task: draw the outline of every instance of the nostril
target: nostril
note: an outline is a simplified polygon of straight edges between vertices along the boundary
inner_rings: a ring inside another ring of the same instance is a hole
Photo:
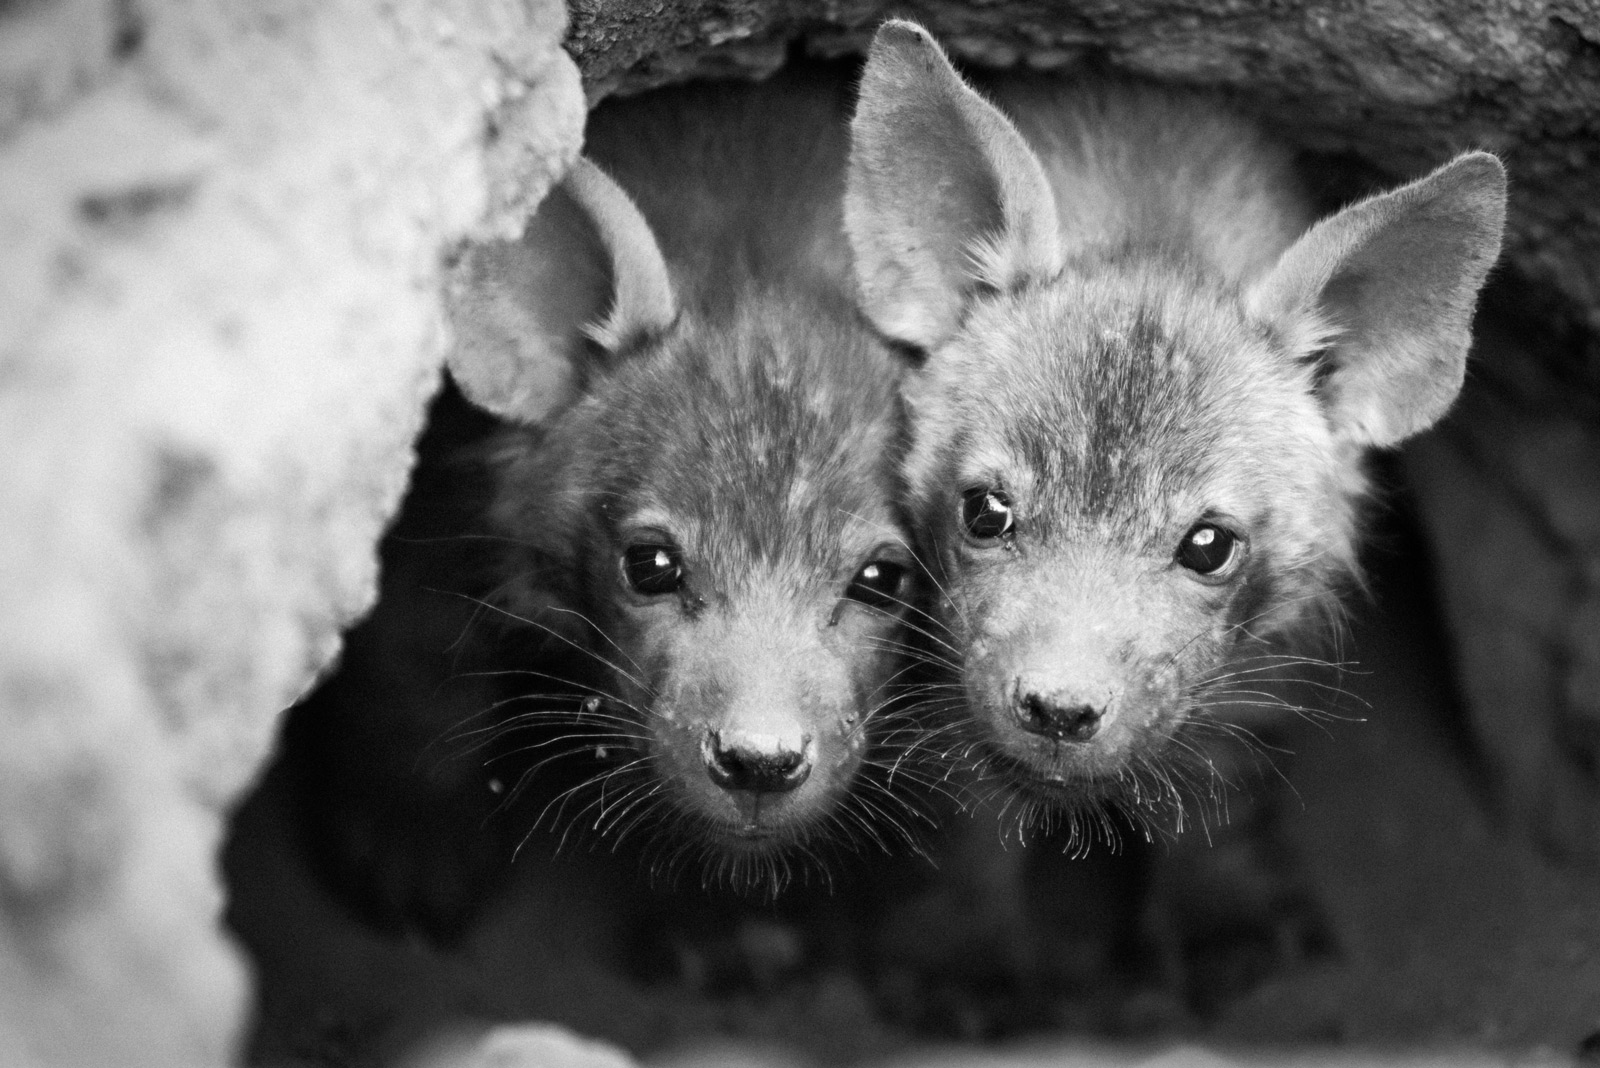
[[[711,732],[703,754],[708,773],[713,781],[722,789],[766,793],[782,793],[798,788],[809,776],[811,764],[802,751],[784,748],[768,749],[733,742],[725,743],[719,732]]]
[[[1059,703],[1037,693],[1027,693],[1019,696],[1017,707],[1018,718],[1022,726],[1030,732],[1061,741],[1086,742],[1096,734],[1103,718],[1103,709],[1084,703]]]

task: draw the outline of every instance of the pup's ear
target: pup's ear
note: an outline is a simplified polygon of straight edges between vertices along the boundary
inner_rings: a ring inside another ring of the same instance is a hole
[[[468,398],[504,418],[535,423],[571,398],[581,383],[586,346],[590,341],[611,352],[670,327],[678,308],[663,257],[648,224],[624,191],[594,164],[581,158],[544,200],[519,241],[480,244],[467,252],[450,286],[448,302],[455,340],[446,363]]]
[[[844,218],[866,313],[883,334],[929,350],[948,338],[959,324],[967,297],[978,286],[1005,289],[1029,277],[1046,277],[1058,271],[1061,257],[1055,205],[1042,165],[1011,122],[960,78],[930,34],[913,23],[894,19],[881,26],[874,39],[864,71],[853,123]]]
[[[1389,446],[1431,425],[1445,413],[1462,386],[1476,296],[1500,250],[1506,203],[1506,177],[1500,162],[1488,153],[1472,151],[1407,185],[1354,204],[1309,229],[1245,295],[1250,312],[1321,352],[1326,363],[1321,392],[1334,432],[1355,444]]]

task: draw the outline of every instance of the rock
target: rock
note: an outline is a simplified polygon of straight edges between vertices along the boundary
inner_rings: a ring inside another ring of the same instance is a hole
[[[1600,499],[1600,428],[1583,416],[1584,394],[1563,391],[1541,363],[1538,334],[1519,339],[1501,324],[1483,327],[1463,400],[1439,430],[1412,443],[1404,452],[1407,477],[1436,557],[1436,574],[1471,732],[1494,781],[1491,785],[1514,820],[1560,856],[1600,863],[1600,683],[1600,626],[1594,622],[1594,545],[1590,511]]]
[[[1571,551],[1600,549],[1600,435],[1593,426],[1565,413],[1529,415],[1516,438],[1514,454],[1506,458],[1515,470],[1520,488],[1529,496],[1531,509],[1546,519],[1553,535]]]
[[[577,152],[583,104],[574,68],[557,46],[565,18],[558,2],[269,5],[247,2],[37,0],[0,7],[0,388],[0,832],[0,1061],[8,1065],[222,1065],[229,1057],[245,1003],[245,972],[216,925],[221,905],[214,869],[223,811],[260,767],[280,711],[334,655],[338,632],[373,596],[374,544],[403,487],[424,401],[436,385],[443,346],[438,294],[443,257],[466,235],[511,230]],[[486,141],[491,118],[514,136],[502,145]]]
[[[541,1025],[496,1026],[477,1034],[454,1035],[404,1060],[404,1068],[637,1068],[638,1062],[624,1052],[610,1045],[580,1037],[561,1027]]]
[[[1600,724],[1600,584],[1596,584],[1571,614],[1564,646],[1572,652],[1573,660],[1569,667],[1565,697],[1569,709],[1592,728]],[[1600,751],[1600,746],[1591,746],[1591,751]]]

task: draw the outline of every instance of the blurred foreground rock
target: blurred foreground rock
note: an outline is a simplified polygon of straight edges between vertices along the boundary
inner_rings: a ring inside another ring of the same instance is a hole
[[[245,969],[220,933],[215,858],[225,807],[248,783],[268,749],[277,714],[333,655],[339,631],[373,596],[374,543],[402,491],[423,403],[436,384],[443,345],[438,296],[442,259],[467,234],[513,230],[578,148],[583,106],[575,69],[558,47],[565,17],[558,1],[296,5],[198,0],[38,0],[0,6],[0,566],[0,1065],[211,1067],[229,1062],[246,1001]]]
[[[1571,1061],[1552,1052],[1509,1057],[1489,1055],[1462,1049],[1407,1051],[1306,1050],[1290,1053],[1278,1049],[1269,1053],[1211,1049],[1195,1044],[1148,1045],[1044,1041],[1012,1044],[1011,1048],[990,1051],[927,1049],[923,1052],[871,1063],[868,1068],[1289,1068],[1553,1068]],[[557,1028],[537,1026],[495,1027],[475,1036],[460,1036],[407,1060],[401,1068],[639,1068],[639,1063],[611,1046],[577,1039]],[[732,1044],[694,1049],[646,1063],[654,1068],[812,1068],[815,1062],[772,1049]]]

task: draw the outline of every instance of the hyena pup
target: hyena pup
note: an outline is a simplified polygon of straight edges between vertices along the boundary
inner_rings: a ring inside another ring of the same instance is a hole
[[[933,604],[960,679],[970,755],[1030,811],[1057,813],[1110,802],[1136,809],[1177,800],[1170,760],[1196,748],[1184,729],[1221,705],[1248,702],[1254,655],[1325,608],[1340,578],[1354,573],[1366,450],[1394,445],[1438,420],[1461,387],[1476,295],[1500,247],[1506,195],[1503,168],[1491,154],[1470,151],[1423,178],[1315,221],[1284,149],[1208,100],[1105,79],[1007,75],[987,86],[992,103],[963,81],[924,29],[894,20],[873,41],[853,122],[845,215],[866,313],[883,335],[926,352],[926,363],[905,387],[913,434],[903,471],[938,589]]]
[[[899,511],[903,417],[897,391],[903,361],[856,312],[841,215],[848,107],[841,78],[788,74],[760,86],[675,89],[602,107],[590,118],[585,159],[540,208],[521,241],[475,248],[465,265],[453,315],[463,347],[456,362],[468,394],[517,425],[498,440],[492,521],[508,545],[497,603],[535,648],[552,633],[586,653],[592,672],[583,705],[528,713],[525,723],[559,722],[554,745],[605,754],[587,783],[552,810],[612,838],[659,828],[666,865],[701,864],[708,880],[778,889],[823,840],[898,834],[911,809],[905,796],[860,773],[880,743],[913,572],[909,537]]]

